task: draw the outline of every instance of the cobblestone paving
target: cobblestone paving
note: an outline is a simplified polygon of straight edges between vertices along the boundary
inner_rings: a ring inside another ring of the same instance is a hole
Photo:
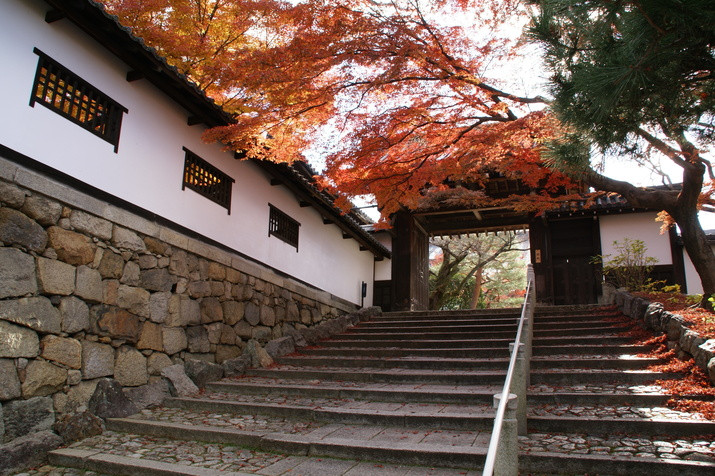
[[[614,418],[650,420],[703,421],[709,421],[701,415],[696,413],[678,411],[665,407],[610,406],[608,405],[541,405],[529,408],[529,414],[533,416],[552,416],[602,418]]]
[[[534,433],[524,437],[519,437],[521,452],[555,452],[560,453],[623,456],[709,462],[715,463],[715,443],[712,439],[712,435],[686,439],[678,437],[666,436],[659,436],[648,438],[632,438],[625,436],[612,435],[608,437],[597,437],[584,434],[558,434]]]
[[[264,417],[260,415],[240,415],[233,413],[219,412],[193,411],[176,408],[164,407],[158,407],[150,409],[146,409],[131,417],[138,420],[161,421],[189,425],[200,425],[234,429],[244,431],[251,431],[259,433],[280,432],[292,434],[306,434],[324,425],[315,422],[297,421],[272,417]]]
[[[420,403],[374,402],[344,398],[345,399],[273,395],[246,395],[216,392],[205,393],[204,398],[219,401],[246,403],[254,403],[258,402],[275,405],[286,405],[310,408],[314,409],[329,408],[348,410],[361,410],[372,409],[384,412],[407,413],[428,413],[437,415],[458,414],[470,413],[470,415],[483,414],[494,415],[493,405],[487,404],[462,405],[446,404]]]
[[[250,473],[266,476],[292,475],[317,476],[368,476],[372,475],[405,476],[456,476],[460,475],[477,476],[479,472],[458,469],[418,467],[326,458],[284,455],[243,448],[231,445],[170,440],[163,438],[105,431],[105,433],[71,445],[72,449],[100,450],[106,453],[134,458],[206,468],[223,471]],[[47,465],[40,468],[20,473],[14,476],[105,476],[100,473]]]

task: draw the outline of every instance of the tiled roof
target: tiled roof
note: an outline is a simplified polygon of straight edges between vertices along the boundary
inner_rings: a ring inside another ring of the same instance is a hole
[[[230,124],[234,119],[175,67],[171,65],[153,48],[145,44],[143,40],[132,33],[131,29],[122,25],[117,17],[106,12],[104,5],[94,0],[43,0],[53,8],[46,16],[47,21],[54,21],[67,18],[124,62],[136,73],[136,77],[144,78],[166,94],[174,101],[188,111],[190,124],[203,123],[210,127]],[[318,190],[314,183],[312,169],[306,169],[307,164],[289,166],[261,161],[255,162],[272,175],[279,174],[280,178],[291,182],[291,190],[298,195],[300,199],[305,199],[317,208],[321,214],[328,215],[333,222],[377,257],[390,257],[390,252],[361,227],[359,216],[344,215],[335,205],[331,196],[325,192]]]

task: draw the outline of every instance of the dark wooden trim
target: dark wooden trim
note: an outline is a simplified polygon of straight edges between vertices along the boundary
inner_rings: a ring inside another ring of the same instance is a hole
[[[187,119],[187,125],[190,126],[198,125],[203,123],[204,122],[200,117],[196,116],[189,116]]]
[[[57,10],[53,10],[46,11],[45,18],[45,22],[49,24],[63,19],[66,18],[66,14],[64,12]]]
[[[145,74],[140,71],[135,70],[131,70],[127,72],[126,77],[126,81],[128,82],[132,82],[140,80],[145,78]]]

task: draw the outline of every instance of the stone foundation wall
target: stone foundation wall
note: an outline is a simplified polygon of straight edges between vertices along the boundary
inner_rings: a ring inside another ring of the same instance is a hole
[[[41,174],[0,158],[0,444],[29,434],[50,429],[59,415],[84,411],[99,381],[108,377],[140,396],[142,389],[162,381],[162,369],[194,359],[217,364],[242,356],[244,349],[261,350],[269,341],[278,342],[286,336],[309,337],[331,327],[344,328],[348,320],[333,318],[356,310],[353,304],[276,273],[269,268],[68,187]],[[253,356],[246,363],[256,363]]]
[[[693,358],[696,364],[708,374],[711,381],[715,386],[715,339],[707,340],[691,329],[688,323],[682,316],[665,311],[661,303],[651,303],[639,297],[634,296],[623,290],[617,290],[612,286],[604,284],[604,304],[615,304],[621,312],[635,320],[640,321],[645,328],[653,331],[658,334],[667,334],[669,347],[677,352],[678,358],[685,359]]]

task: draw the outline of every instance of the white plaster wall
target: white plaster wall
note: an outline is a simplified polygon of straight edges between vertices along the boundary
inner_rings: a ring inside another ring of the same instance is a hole
[[[187,127],[188,113],[146,81],[126,82],[125,77],[129,68],[64,19],[47,25],[43,18],[48,6],[40,1],[3,0],[0,6],[0,60],[5,67],[0,79],[0,143],[23,154],[204,235],[308,283],[357,304],[361,302],[361,281],[368,282],[367,303],[371,301],[374,257],[369,251],[360,252],[357,241],[342,238],[342,231],[335,225],[324,225],[321,217],[313,208],[300,208],[292,193],[279,186],[271,186],[267,176],[252,163],[235,160],[219,146],[201,142],[202,126]],[[39,104],[28,107],[38,57],[33,51],[35,46],[128,109],[123,118],[118,154],[112,145]],[[181,190],[184,155],[182,147],[186,147],[233,178],[231,215],[222,207],[190,190]],[[301,223],[299,251],[274,237],[268,237],[268,201]]]
[[[703,292],[702,284],[699,276],[687,252],[683,249],[684,263],[687,292],[689,294],[702,294]],[[715,253],[715,245],[710,245],[714,253]]]
[[[668,233],[660,234],[660,222],[655,221],[656,213],[633,213],[613,215],[603,215],[599,217],[602,255],[616,256],[618,252],[613,245],[614,241],[623,243],[624,238],[638,239],[644,242],[647,248],[646,256],[656,258],[658,266],[672,264],[672,258]]]
[[[391,280],[391,259],[384,259],[384,260],[375,262],[375,281],[386,280]],[[390,251],[392,250],[392,235],[386,231],[374,232],[373,237]]]

